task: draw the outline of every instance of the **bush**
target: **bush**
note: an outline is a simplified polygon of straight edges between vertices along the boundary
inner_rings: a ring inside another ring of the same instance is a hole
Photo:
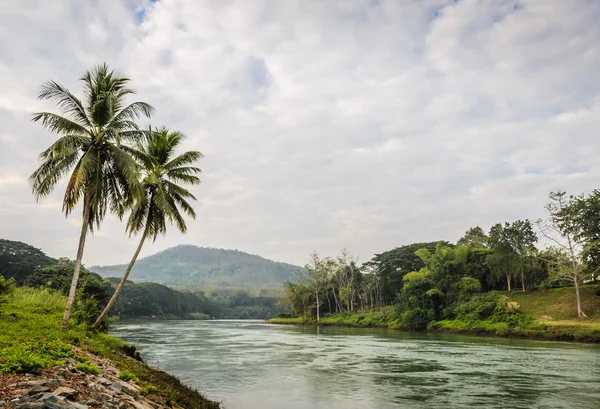
[[[1,275],[0,276],[0,304],[5,303],[6,301],[6,297],[4,296],[11,294],[14,290],[16,286],[16,284],[14,278],[9,278],[11,279],[7,280]]]
[[[101,374],[101,370],[94,364],[93,363],[88,361],[89,362],[81,362],[76,365],[76,369],[85,373],[93,375],[99,375]]]
[[[127,382],[131,380],[137,381],[137,378],[135,374],[129,371],[123,371],[119,373],[118,378],[123,381]]]
[[[422,330],[426,329],[430,322],[435,319],[435,311],[432,309],[428,309],[414,308],[412,309],[408,309],[402,312],[400,316],[400,322],[406,327],[412,329],[418,330]]]
[[[62,364],[65,358],[72,356],[72,350],[71,346],[59,340],[49,341],[43,341],[31,340],[30,342],[24,343],[10,347],[0,348],[0,372],[26,373],[30,372],[34,372],[45,367]]]

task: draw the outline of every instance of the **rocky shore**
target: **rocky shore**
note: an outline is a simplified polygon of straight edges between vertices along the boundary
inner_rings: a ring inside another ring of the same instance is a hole
[[[101,374],[89,374],[77,369],[77,361],[70,357],[64,365],[43,370],[36,374],[15,375],[11,374],[0,374],[0,408],[21,409],[85,409],[96,408],[119,409],[158,409],[165,408],[165,398],[156,393],[147,393],[132,381],[127,382],[118,378],[119,371],[110,361],[91,355],[87,357],[100,369]]]

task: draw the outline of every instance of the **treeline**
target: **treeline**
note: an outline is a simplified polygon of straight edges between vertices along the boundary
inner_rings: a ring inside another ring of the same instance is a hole
[[[257,290],[255,295],[251,290],[220,288],[212,288],[206,291],[192,288],[174,289],[158,283],[126,281],[119,297],[111,310],[110,315],[125,318],[190,319],[214,318],[219,319],[265,319],[280,313],[281,309],[277,305],[278,297],[270,295],[266,290]],[[9,279],[13,279],[16,285],[38,288],[51,288],[67,295],[72,278],[74,261],[64,258],[56,259],[49,257],[41,250],[22,242],[0,239],[0,274]],[[76,314],[82,320],[92,319],[93,312],[105,307],[119,280],[115,278],[104,278],[82,267],[75,306]]]
[[[517,285],[521,291],[540,287],[574,285],[576,292],[578,317],[584,318],[585,314],[581,308],[579,286],[595,278],[600,264],[600,189],[588,195],[568,196],[563,192],[551,193],[546,218],[536,221],[522,220],[495,224],[486,232],[480,227],[472,227],[454,244],[445,241],[409,244],[374,256],[371,260],[361,265],[345,251],[337,258],[321,258],[315,253],[297,279],[285,283],[281,304],[287,307],[290,314],[318,322],[323,315],[395,305],[399,324],[406,327],[424,329],[433,321],[449,319],[486,320],[517,323],[527,318],[516,309],[511,308],[497,291],[512,291]]]

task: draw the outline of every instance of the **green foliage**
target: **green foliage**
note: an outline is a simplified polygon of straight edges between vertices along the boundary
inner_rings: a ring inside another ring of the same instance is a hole
[[[14,278],[11,278],[8,280],[5,279],[4,276],[0,275],[0,305],[1,305],[6,302],[6,296],[11,294],[14,290],[16,286]]]
[[[101,370],[94,364],[91,362],[80,362],[76,364],[76,369],[85,373],[93,375],[97,375],[101,374]]]
[[[466,231],[463,237],[457,241],[457,245],[466,245],[473,248],[484,248],[488,247],[488,243],[489,237],[485,233],[481,227],[475,226]]]
[[[438,242],[428,242],[426,243],[415,243],[403,246],[375,255],[370,261],[365,264],[365,268],[370,271],[377,277],[377,281],[381,288],[382,295],[385,301],[390,302],[395,300],[396,294],[402,290],[403,283],[402,279],[407,273],[420,270],[425,264],[422,259],[415,254],[419,249],[425,248],[430,252],[434,252]]]
[[[31,373],[43,368],[64,363],[64,359],[72,355],[72,347],[59,339],[55,340],[34,340],[10,347],[0,348],[0,372],[25,373]]]
[[[284,281],[292,279],[295,273],[302,268],[293,265],[271,261],[258,256],[235,250],[228,250],[200,247],[189,245],[180,245],[139,260],[133,268],[132,274],[136,282],[153,282],[161,284],[196,286],[200,283],[227,287],[236,286],[272,288],[280,286]],[[126,265],[115,265],[117,266],[92,267],[89,269],[105,277],[120,277],[125,269]]]
[[[6,279],[15,278],[18,284],[22,284],[27,276],[36,269],[53,265],[58,261],[47,256],[40,250],[32,246],[22,242],[0,239],[0,272]]]
[[[135,374],[129,371],[125,370],[126,371],[121,371],[118,376],[118,380],[119,379],[126,382],[131,381],[129,380],[137,381],[137,378]]]

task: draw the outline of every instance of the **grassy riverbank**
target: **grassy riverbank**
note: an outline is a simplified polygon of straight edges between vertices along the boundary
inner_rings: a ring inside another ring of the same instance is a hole
[[[78,358],[84,353],[107,359],[122,372],[129,372],[135,377],[142,391],[156,402],[174,407],[187,408],[217,409],[220,405],[207,399],[195,390],[184,385],[175,377],[157,369],[152,368],[139,360],[135,348],[114,337],[100,333],[92,332],[81,326],[71,325],[68,331],[60,331],[60,324],[65,304],[65,297],[52,290],[39,290],[23,287],[15,290],[7,299],[7,303],[0,305],[0,378],[4,374],[33,373],[40,370],[62,364],[69,358]]]
[[[470,321],[454,320],[443,320],[430,323],[427,332],[445,332],[539,339],[600,343],[600,296],[596,296],[597,284],[582,287],[582,308],[589,317],[583,320],[577,319],[575,309],[575,296],[573,288],[562,288],[524,292],[501,293],[508,297],[507,301],[514,307],[532,318],[514,325],[509,323],[490,320],[474,320]],[[411,330],[398,321],[398,314],[393,306],[376,310],[368,310],[323,317],[320,321],[320,325],[330,325],[356,327],[378,327],[405,330]],[[315,322],[305,322],[300,318],[274,318],[267,322],[275,324],[297,324],[315,325]]]

